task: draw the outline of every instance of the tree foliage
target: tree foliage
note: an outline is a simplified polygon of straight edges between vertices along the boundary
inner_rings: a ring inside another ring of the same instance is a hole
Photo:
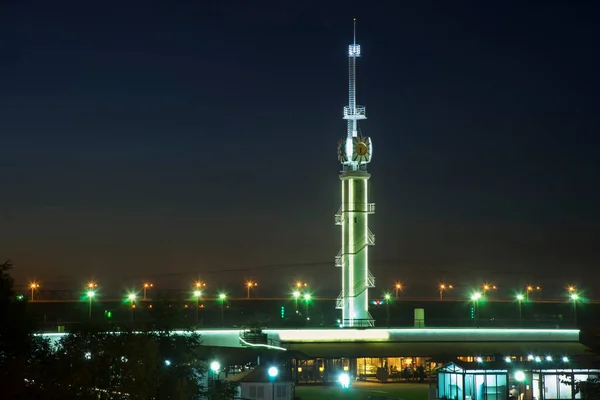
[[[0,325],[0,397],[4,399],[24,399],[28,398],[102,400],[122,399],[135,400],[192,399],[233,400],[234,390],[227,386],[207,389],[203,386],[207,355],[199,335],[192,332],[173,334],[166,329],[156,330],[157,326],[169,326],[168,321],[159,322],[152,330],[141,332],[110,332],[107,326],[87,326],[62,338],[55,343],[34,334],[34,327],[26,317],[26,302],[17,300],[10,274],[12,264],[8,261],[0,265],[0,306],[2,321]]]

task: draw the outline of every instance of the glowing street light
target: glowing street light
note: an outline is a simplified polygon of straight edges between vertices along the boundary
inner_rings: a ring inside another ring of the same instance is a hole
[[[247,281],[245,285],[247,289],[247,298],[250,299],[250,290],[258,285],[258,283],[254,281]]]
[[[396,282],[394,286],[395,292],[395,299],[398,300],[399,292],[400,291],[403,289],[402,284],[400,282]]]
[[[309,312],[308,314],[309,306],[309,302],[311,299],[311,295],[307,293],[308,294],[304,294],[305,305],[305,309],[307,321],[309,318]]]
[[[488,284],[490,283],[486,283],[482,285],[483,291],[483,297],[485,298],[488,291],[495,290],[498,288],[494,285]]]
[[[131,321],[133,324],[134,316],[135,302],[136,298],[136,294],[134,293],[129,293],[127,297],[130,303],[131,317]]]
[[[206,287],[206,283],[201,281],[197,281],[194,283],[194,287],[197,289],[200,289]]]
[[[567,288],[568,292],[571,293],[575,293],[576,289],[575,286],[569,285]]]
[[[526,297],[522,294],[517,294],[516,297],[517,302],[518,302],[519,320],[520,324],[522,324],[522,303],[525,298]]]
[[[87,285],[88,289],[94,289],[98,287],[97,283],[96,283],[92,281],[89,281]]]
[[[387,292],[384,296],[384,297],[386,304],[386,314],[387,326],[390,327],[390,320],[389,305],[391,297],[392,296],[388,293]]]
[[[148,282],[145,282],[143,285],[143,300],[146,300],[147,298],[147,289],[153,287],[153,284]]]
[[[268,374],[272,382],[272,399],[275,399],[275,381],[279,373],[279,371],[277,367],[270,367],[268,370]]]
[[[29,286],[29,287],[31,290],[31,302],[35,301],[34,300],[34,291],[40,287],[39,283],[36,282],[32,282]]]
[[[225,293],[220,293],[219,296],[219,298],[221,302],[221,323],[223,326],[224,322],[224,303],[227,297]]]
[[[443,293],[445,290],[449,290],[453,289],[453,286],[451,285],[444,284],[440,284],[439,287],[440,300],[443,300]]]
[[[305,288],[307,287],[307,283],[302,281],[296,281],[295,286],[298,289]]]
[[[300,296],[301,295],[299,291],[294,291],[292,294],[294,298],[295,302],[295,308],[297,314],[298,312],[298,300]]]
[[[574,321],[574,325],[577,326],[577,303],[580,297],[579,296],[577,293],[572,293],[571,295],[570,293],[570,298],[573,302],[573,309]]]
[[[212,361],[210,365],[210,370],[211,374],[209,376],[209,386],[214,387],[214,385],[215,377],[219,378],[218,377],[221,367],[220,363],[217,361]]]
[[[539,286],[528,285],[526,288],[526,301],[529,301],[529,297],[531,292],[537,291],[541,291],[541,287]]]
[[[476,293],[472,294],[471,299],[473,301],[474,311],[474,325],[478,324],[477,323],[478,315],[478,303],[481,298],[482,298],[482,294],[479,292],[474,292]]]
[[[89,319],[91,319],[92,313],[92,299],[93,299],[95,295],[95,291],[94,290],[90,290],[87,292],[87,296],[89,300]],[[89,288],[89,285],[88,286]]]
[[[196,306],[195,319],[196,323],[198,322],[199,304],[199,298],[200,298],[202,293],[201,292],[200,290],[195,290],[194,293],[193,293],[196,300]]]

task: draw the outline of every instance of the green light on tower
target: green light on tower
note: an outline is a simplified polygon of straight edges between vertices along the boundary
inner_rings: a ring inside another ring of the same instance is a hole
[[[283,306],[281,306],[281,319],[284,319],[285,317],[285,307]]]

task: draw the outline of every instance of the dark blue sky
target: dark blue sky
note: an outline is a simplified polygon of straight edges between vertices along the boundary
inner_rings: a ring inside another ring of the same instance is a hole
[[[346,132],[340,111],[347,102],[347,46],[352,40],[352,16],[358,17],[358,39],[364,54],[358,65],[359,102],[367,106],[368,119],[361,129],[374,140],[371,186],[377,213],[371,221],[378,243],[371,253],[373,272],[382,291],[397,279],[405,280],[408,290],[434,292],[438,280],[475,284],[487,280],[508,288],[530,282],[560,288],[567,283],[588,283],[590,274],[599,279],[600,193],[597,36],[597,9],[583,2],[459,2],[438,1],[358,3],[354,12],[349,2],[201,1],[9,1],[0,2],[0,258],[13,258],[17,280],[41,279],[47,287],[75,286],[93,276],[105,285],[129,285],[148,278],[164,286],[183,286],[194,277],[235,288],[248,276],[259,280],[262,286],[282,287],[296,277],[311,280],[315,290],[337,292],[339,271],[332,264],[341,240],[332,219],[340,201],[336,143]]]

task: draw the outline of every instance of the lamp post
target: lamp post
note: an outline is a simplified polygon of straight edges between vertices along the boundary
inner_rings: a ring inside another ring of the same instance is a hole
[[[246,282],[247,294],[247,299],[250,299],[250,290],[258,285],[258,283],[253,281],[248,281]]]
[[[483,290],[483,294],[482,297],[485,298],[487,298],[487,292],[491,290],[495,290],[498,288],[494,285],[491,285],[487,283],[486,283],[482,285]]]
[[[32,282],[29,287],[30,287],[31,291],[31,302],[35,301],[34,300],[34,293],[35,289],[37,289],[41,286],[36,282]]]
[[[296,281],[295,286],[298,289],[305,288],[307,287],[307,283],[302,281]]]
[[[384,297],[386,304],[386,317],[388,329],[390,326],[390,318],[389,305],[391,297],[392,296],[388,293],[387,292],[384,296]]]
[[[309,306],[309,302],[311,299],[311,295],[307,293],[307,294],[304,295],[305,305],[305,307],[306,319],[309,320],[309,312],[308,314]]]
[[[577,302],[579,299],[579,295],[576,293],[572,293],[570,296],[570,298],[573,302],[573,308],[574,324],[576,328],[577,326]]]
[[[96,293],[92,290],[90,290],[87,292],[87,296],[89,300],[89,313],[88,318],[91,319],[92,315],[92,299],[94,298],[95,294]]]
[[[212,363],[211,361],[210,367],[212,378],[211,380],[212,382],[209,382],[209,387],[212,383],[212,387],[214,390],[214,385],[215,377],[216,375],[218,379],[218,375],[220,370],[220,363],[217,361],[213,361]]]
[[[523,294],[517,294],[516,298],[518,303],[519,320],[519,324],[522,325],[522,303],[525,297]]]
[[[443,294],[444,290],[449,290],[453,289],[453,287],[452,285],[440,284],[439,286],[439,290],[440,300],[443,300]]]
[[[277,375],[278,377],[278,372],[279,372],[277,367],[270,367],[268,370],[268,374],[272,382],[272,400],[275,400],[275,382]]]
[[[227,296],[223,293],[219,294],[219,296],[221,303],[221,323],[223,326],[224,322],[224,302]]]
[[[526,301],[529,301],[530,292],[536,291],[540,291],[541,289],[541,287],[540,286],[536,286],[528,285],[526,288]]]
[[[145,282],[143,285],[143,300],[146,300],[147,298],[147,289],[153,287],[153,284],[151,283]]]
[[[473,301],[474,309],[474,325],[477,325],[478,313],[478,302],[481,298],[482,297],[481,293],[477,292],[471,296],[471,300]]]
[[[402,290],[402,285],[401,283],[397,283],[394,285],[395,293],[395,299],[398,300],[399,292],[400,291]]]
[[[299,291],[295,291],[292,293],[295,301],[295,309],[297,315],[298,313],[298,300],[300,296],[300,292]]]
[[[195,322],[198,323],[199,304],[199,299],[201,295],[201,291],[197,290],[195,291],[194,292],[194,296],[196,300],[196,307],[195,318]]]
[[[132,324],[134,320],[134,312],[136,295],[134,293],[130,293],[128,296],[128,299],[130,303],[130,308],[131,316],[130,314],[131,322]]]

